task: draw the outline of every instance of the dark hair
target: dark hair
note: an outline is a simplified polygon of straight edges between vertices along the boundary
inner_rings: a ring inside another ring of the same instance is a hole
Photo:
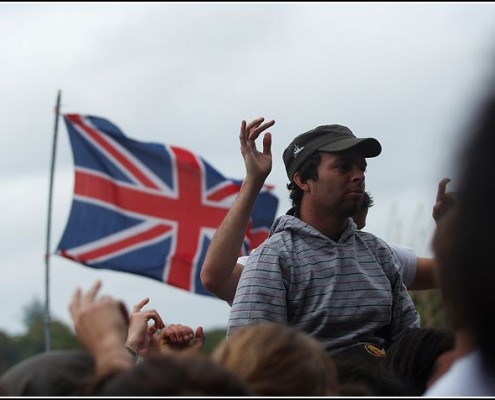
[[[409,328],[388,348],[385,363],[386,367],[394,372],[405,381],[411,391],[410,395],[416,396],[420,396],[426,391],[428,382],[435,369],[437,358],[442,354],[453,349],[455,344],[455,336],[453,332],[446,329],[424,328]]]
[[[364,208],[369,208],[373,206],[374,204],[373,198],[369,192],[365,191],[363,197],[363,202],[361,207]]]
[[[88,395],[99,396],[226,396],[250,396],[254,394],[240,377],[201,354],[184,354],[172,352],[165,354],[153,355],[144,359],[131,369],[112,373],[108,377],[103,377],[101,382],[95,383],[94,388]]]
[[[387,369],[384,366],[377,363],[361,362],[357,359],[352,359],[346,360],[342,359],[335,360],[339,379],[339,394],[346,396],[408,396],[409,394],[401,379],[394,372]]]
[[[94,362],[90,353],[82,349],[69,349],[65,350],[55,350],[36,354],[25,359],[12,366],[3,373],[0,377],[0,386],[7,396],[44,396],[48,397],[59,396],[74,396],[83,395],[83,388],[90,380],[94,371]]]
[[[302,181],[307,181],[308,179],[312,179],[316,181],[318,178],[318,166],[320,162],[321,158],[321,152],[316,151],[306,159],[300,167],[296,172],[299,172]],[[303,194],[302,190],[298,185],[293,182],[287,183],[287,189],[290,191],[289,196],[292,202],[292,207],[296,209],[295,215],[299,215],[299,211]]]
[[[465,326],[473,332],[476,344],[480,349],[486,367],[495,372],[495,325],[489,316],[495,309],[495,297],[493,293],[495,278],[495,267],[493,261],[493,227],[495,223],[495,209],[489,205],[495,203],[495,181],[492,176],[494,170],[493,157],[495,153],[495,92],[493,88],[466,130],[470,133],[466,145],[457,159],[465,161],[460,172],[459,189],[456,205],[457,211],[453,217],[454,228],[443,235],[452,235],[451,254],[447,263],[439,262],[441,287],[444,299],[452,313],[455,313],[457,326]],[[491,88],[495,87],[491,81]]]

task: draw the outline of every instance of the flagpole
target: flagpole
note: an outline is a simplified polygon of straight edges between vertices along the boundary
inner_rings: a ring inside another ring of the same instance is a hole
[[[45,351],[51,351],[51,335],[50,300],[50,293],[49,286],[50,282],[49,278],[50,272],[50,252],[51,246],[50,242],[51,224],[52,197],[55,160],[59,117],[61,96],[61,92],[59,89],[57,96],[55,111],[54,133],[53,137],[51,161],[50,173],[49,190],[47,221],[46,241],[45,260],[45,316],[44,320],[45,324]]]

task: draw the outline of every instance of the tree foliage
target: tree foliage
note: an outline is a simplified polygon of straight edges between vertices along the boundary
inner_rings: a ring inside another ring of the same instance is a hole
[[[429,328],[452,328],[450,321],[446,314],[440,290],[437,289],[433,290],[427,290],[415,291],[409,292],[417,310],[421,317],[421,326]]]
[[[24,308],[23,321],[25,328],[25,332],[20,335],[10,336],[6,333],[0,330],[0,373],[3,373],[9,367],[26,358],[45,351],[45,312],[43,304],[36,298]],[[82,348],[81,344],[69,326],[54,317],[50,324],[51,349],[56,350]]]
[[[205,354],[210,355],[215,347],[224,340],[225,340],[226,336],[226,329],[217,328],[219,329],[215,329],[208,331],[205,332],[205,342],[204,346],[202,350]]]

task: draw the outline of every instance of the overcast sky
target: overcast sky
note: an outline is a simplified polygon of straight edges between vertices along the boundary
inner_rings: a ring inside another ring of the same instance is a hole
[[[289,208],[282,152],[294,136],[322,124],[337,123],[348,126],[358,137],[376,137],[384,149],[378,158],[368,160],[367,187],[375,199],[366,229],[389,242],[413,246],[420,256],[430,255],[429,244],[434,225],[431,215],[438,180],[445,176],[455,177],[456,151],[466,122],[494,66],[495,44],[495,3],[416,3],[412,2],[382,3],[158,3],[74,3],[0,3],[0,109],[2,113],[0,172],[1,257],[0,329],[13,334],[23,332],[23,308],[35,298],[45,302],[45,260],[49,178],[54,126],[54,108],[58,89],[62,92],[62,113],[91,114],[109,119],[133,139],[177,145],[196,152],[226,176],[243,178],[244,170],[237,137],[241,120],[264,116],[277,122],[272,129],[274,164],[268,183],[274,184],[280,200],[278,216]],[[151,297],[150,307],[158,309],[166,323],[180,323],[208,328],[226,327],[229,309],[225,302],[188,293],[146,278],[119,272],[92,269],[53,255],[50,265],[50,300],[52,316],[71,324],[67,307],[76,285],[86,289],[97,279],[103,279],[103,292],[124,300],[129,308],[144,297]],[[59,242],[69,215],[73,186],[73,163],[65,125],[60,121],[58,134],[51,235],[51,252]]]

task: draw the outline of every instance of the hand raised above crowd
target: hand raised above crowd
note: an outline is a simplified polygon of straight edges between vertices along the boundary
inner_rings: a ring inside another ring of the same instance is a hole
[[[447,192],[446,190],[447,184],[452,180],[449,178],[443,178],[439,183],[436,197],[436,201],[433,207],[432,216],[437,224],[440,219],[455,203],[455,199],[456,195],[455,192]]]
[[[203,348],[205,340],[204,332],[202,327],[198,327],[195,333],[192,328],[188,326],[179,324],[171,324],[162,330],[160,336],[160,343],[161,351],[164,353],[171,351],[177,351],[198,352]]]
[[[125,344],[128,349],[143,357],[155,352],[159,352],[160,348],[160,339],[157,332],[165,327],[165,325],[160,315],[155,309],[143,310],[144,306],[149,303],[149,298],[145,298],[133,306],[130,316],[127,339]],[[150,325],[149,321],[153,321]]]
[[[96,297],[101,286],[101,281],[97,280],[84,294],[80,288],[76,288],[69,306],[70,313],[73,321],[75,330],[78,338],[94,358],[97,375],[107,373],[111,371],[130,368],[134,363],[126,352],[124,346],[128,331],[129,316],[124,303],[109,296]]]

